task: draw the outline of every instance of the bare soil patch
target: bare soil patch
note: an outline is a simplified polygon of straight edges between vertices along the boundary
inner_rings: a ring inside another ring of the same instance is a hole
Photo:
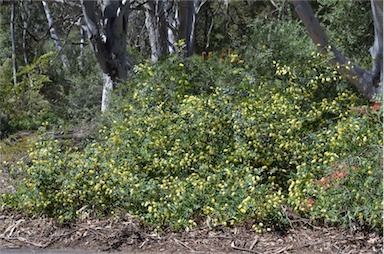
[[[64,225],[58,224],[54,219],[40,218],[27,218],[20,215],[4,214],[0,216],[0,250],[10,248],[65,249],[73,249],[97,252],[149,253],[262,253],[266,254],[295,253],[303,254],[308,253],[382,253],[383,238],[378,234],[327,227],[316,227],[302,221],[293,226],[286,232],[277,232],[265,234],[258,234],[245,226],[217,228],[204,227],[187,232],[171,232],[155,233],[142,227],[135,220],[116,220],[110,219],[90,220]]]

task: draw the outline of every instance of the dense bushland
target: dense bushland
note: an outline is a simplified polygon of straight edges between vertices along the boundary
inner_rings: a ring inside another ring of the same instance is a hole
[[[154,65],[143,63],[136,66],[128,82],[120,86],[111,110],[104,117],[105,126],[101,128],[97,138],[83,148],[69,147],[49,137],[39,140],[29,154],[30,160],[2,166],[25,178],[16,184],[16,192],[2,194],[0,201],[5,209],[18,209],[27,214],[57,217],[62,222],[96,216],[124,216],[128,214],[136,216],[146,225],[160,229],[170,226],[174,229],[189,229],[205,222],[212,226],[229,225],[245,222],[251,223],[258,232],[284,228],[288,224],[287,210],[291,210],[318,223],[365,227],[380,231],[382,226],[381,216],[382,198],[381,162],[382,110],[378,104],[370,104],[348,88],[341,77],[326,65],[325,57],[314,52],[303,64],[289,64],[270,59],[273,75],[263,73],[263,69],[251,68],[246,59],[232,52],[223,60],[213,53],[204,62],[198,57],[185,59],[176,54]],[[254,54],[266,55],[268,48]]]

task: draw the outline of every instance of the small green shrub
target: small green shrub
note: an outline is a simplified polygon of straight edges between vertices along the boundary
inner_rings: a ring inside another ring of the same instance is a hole
[[[2,85],[0,100],[2,127],[1,132],[10,133],[20,130],[30,130],[37,129],[44,121],[48,120],[53,121],[48,102],[41,92],[44,85],[50,82],[50,80],[46,74],[46,70],[48,67],[50,58],[53,56],[53,53],[47,53],[39,58],[28,66],[22,67],[17,75],[19,82],[15,85],[13,84],[11,63],[10,59],[6,60],[0,68],[0,81]]]
[[[264,78],[268,82],[274,74],[275,69],[272,61],[278,60],[280,64],[284,65],[297,66],[301,65],[307,62],[312,52],[316,50],[315,46],[308,35],[305,29],[299,21],[290,19],[263,19],[259,18],[254,20],[249,26],[247,35],[238,43],[240,54],[247,59],[247,63],[252,70],[256,73],[259,80]]]
[[[102,85],[102,73],[93,53],[90,49],[86,48],[83,53],[83,57],[80,59],[78,50],[73,49],[67,56],[72,58],[70,69],[64,69],[61,61],[57,60],[51,64],[51,68],[47,74],[50,78],[52,82],[44,87],[44,95],[50,103],[52,113],[62,120],[57,126],[64,125],[71,128],[77,128],[82,125],[87,125],[94,124],[95,120],[99,118],[100,112],[103,83]],[[79,64],[80,60],[82,65]]]

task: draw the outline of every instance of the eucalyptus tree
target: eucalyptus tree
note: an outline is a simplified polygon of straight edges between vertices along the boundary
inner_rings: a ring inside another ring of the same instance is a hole
[[[80,29],[79,38],[81,48],[84,44],[80,35],[86,30],[91,48],[103,73],[103,92],[101,106],[101,110],[105,111],[108,107],[110,94],[118,82],[126,80],[133,65],[132,59],[127,50],[129,40],[128,35],[133,28],[129,27],[129,18],[132,12],[145,18],[144,27],[147,31],[147,38],[140,37],[141,33],[134,31],[141,41],[148,40],[150,45],[151,59],[155,62],[173,52],[177,40],[185,40],[185,56],[187,57],[193,54],[196,37],[196,20],[200,9],[204,6],[210,10],[213,3],[206,0],[101,0],[95,1],[55,0],[51,2],[40,1],[44,8],[40,15],[48,21],[43,25],[33,19],[31,9],[32,3],[20,0],[21,22],[23,37],[24,62],[28,63],[28,57],[25,53],[27,37],[35,42],[46,38],[48,33],[55,44],[64,65],[69,67],[69,61],[64,52],[65,42],[59,35],[71,32],[71,25],[59,23],[57,6],[60,5],[64,13],[68,14],[71,20],[70,24],[76,24]],[[344,57],[328,40],[324,31],[315,17],[308,1],[304,0],[300,1],[292,0],[293,5],[312,39],[323,53],[330,53],[334,54],[333,63],[338,66],[340,73],[344,75],[368,98],[372,98],[381,91],[377,85],[382,77],[382,0],[371,0],[375,27],[375,40],[371,50],[373,61],[373,70],[366,70]],[[225,7],[217,7],[217,11],[210,12],[210,17],[203,19],[206,24],[204,34],[204,46],[209,48],[210,42],[209,38],[212,31],[214,17],[221,19],[220,15],[224,16],[230,14],[228,10],[233,3],[226,0],[220,0],[214,4]],[[15,29],[15,9],[12,7],[13,15],[10,20],[11,29]],[[278,7],[277,1],[269,1],[265,5]],[[251,9],[255,7],[249,3],[244,3],[243,9]],[[82,15],[69,15],[67,9],[76,11]],[[230,23],[226,19],[219,24]],[[33,23],[34,31],[29,30]],[[230,15],[239,15],[237,11]],[[13,35],[13,42],[18,41]],[[15,46],[13,51],[16,55]],[[67,6],[71,8],[63,8]]]
[[[375,38],[374,43],[370,50],[373,60],[372,64],[373,66],[372,70],[367,70],[352,62],[342,55],[340,51],[330,43],[323,29],[314,14],[311,6],[307,0],[291,0],[292,3],[297,13],[307,30],[309,35],[320,51],[325,54],[332,54],[331,62],[336,66],[339,73],[344,76],[357,88],[359,92],[367,98],[372,99],[383,93],[382,88],[379,83],[382,82],[383,71],[383,67],[382,63],[383,59],[382,53],[383,37],[383,0],[371,0],[372,11],[373,13]]]
[[[81,2],[88,38],[92,49],[103,72],[103,90],[101,110],[104,111],[108,108],[110,101],[110,95],[117,82],[122,81],[126,79],[133,64],[130,56],[127,51],[127,34],[129,10],[130,10],[129,1],[125,0],[120,1],[106,0],[98,1],[100,2],[81,0]]]
[[[374,80],[379,80],[383,81],[383,0],[371,0],[371,4],[373,17],[374,21],[374,43],[370,50],[372,57],[372,67],[373,65],[372,71],[374,75]]]
[[[195,35],[195,29],[196,17],[201,7],[206,1],[190,0],[186,1],[182,0],[177,1],[163,0],[156,0],[152,1],[144,1],[144,9],[146,17],[146,25],[151,51],[151,58],[152,62],[158,61],[158,59],[166,56],[174,51],[176,42],[181,40],[185,42],[185,56],[188,57],[193,54]]]
[[[146,18],[145,23],[147,30],[149,42],[151,50],[151,62],[157,62],[161,58],[167,56],[170,52],[170,48],[174,42],[169,36],[174,33],[167,33],[170,28],[171,24],[170,19],[175,15],[169,15],[173,8],[173,3],[168,1],[147,1],[144,5],[144,9]]]
[[[193,55],[194,36],[196,17],[198,5],[198,2],[193,0],[187,1],[180,0],[178,3],[178,9],[179,13],[178,18],[179,23],[178,34],[178,39],[185,41],[186,48],[185,55],[187,57]]]

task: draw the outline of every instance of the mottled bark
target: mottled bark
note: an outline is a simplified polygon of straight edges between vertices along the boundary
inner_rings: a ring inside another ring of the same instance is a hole
[[[144,5],[146,18],[145,24],[148,32],[148,36],[150,44],[151,50],[151,58],[152,62],[157,62],[159,58],[166,57],[170,53],[171,53],[174,45],[173,32],[170,33],[172,24],[171,23],[173,19],[173,13],[168,12],[172,9],[172,2],[168,1],[160,1],[149,1]]]
[[[22,38],[22,47],[24,64],[26,67],[29,63],[27,53],[26,39],[28,26],[30,21],[30,12],[27,4],[27,6],[24,5],[24,1],[20,1],[19,5],[20,9],[20,13],[21,21],[23,25]],[[28,79],[29,79],[30,87],[33,87],[33,81],[30,77],[30,73],[27,73]]]
[[[100,6],[94,1],[81,0],[84,18],[91,47],[102,70],[104,79],[102,104],[101,108],[103,112],[108,109],[110,94],[114,86],[117,82],[125,80],[128,76],[129,70],[131,69],[132,63],[127,51],[127,31],[129,7],[129,1],[125,0],[121,1],[107,0],[102,0]]]
[[[151,60],[153,63],[157,62],[160,56],[158,50],[157,44],[158,36],[156,26],[156,19],[154,11],[154,7],[155,3],[153,2],[148,2],[145,7],[145,13],[146,17],[145,24],[147,29],[149,42],[150,43],[151,53]]]
[[[27,11],[25,12],[26,9],[24,7],[24,1],[20,1],[20,13],[21,21],[23,25],[22,40],[22,46],[23,54],[24,64],[26,67],[29,63],[26,50],[26,39],[27,31],[29,23],[30,17],[29,11]]]
[[[297,0],[292,0],[295,10],[299,16],[307,30],[309,35],[320,51],[324,54],[332,53],[334,56],[331,60],[332,64],[338,67],[337,70],[340,74],[347,78],[366,98],[372,99],[382,92],[378,85],[378,80],[374,78],[376,75],[374,71],[366,70],[354,63],[352,63],[339,52],[334,46],[330,44],[325,33],[316,17],[314,15],[312,8],[307,0],[295,1]]]
[[[111,76],[105,73],[103,73],[103,87],[102,96],[101,111],[104,112],[109,108],[110,102],[110,96],[113,90],[113,81],[111,78]]]

